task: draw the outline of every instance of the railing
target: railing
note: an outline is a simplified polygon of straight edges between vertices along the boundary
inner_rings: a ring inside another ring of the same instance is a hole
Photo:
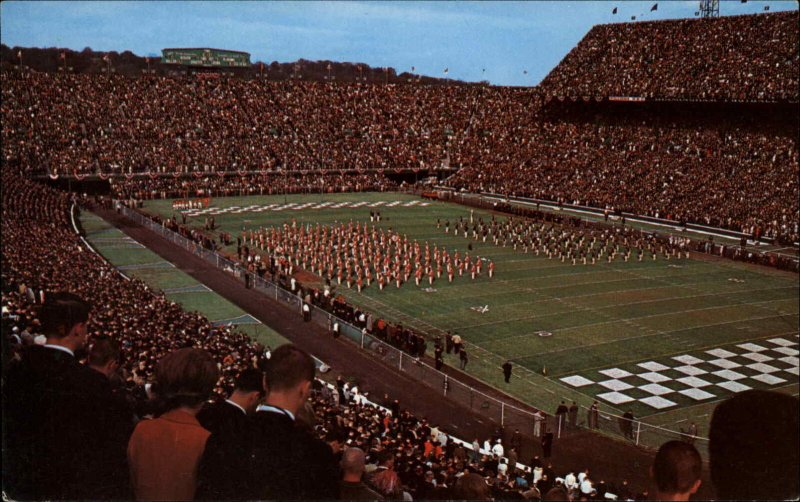
[[[412,356],[317,306],[309,304],[311,322],[330,328],[334,323],[338,323],[341,335],[387,365],[434,389],[439,390],[443,396],[489,419],[501,427],[520,430],[539,438],[548,432],[553,433],[554,438],[561,438],[587,429],[626,440],[633,444],[647,448],[657,448],[667,440],[680,439],[694,442],[703,456],[707,459],[707,439],[647,424],[634,419],[629,430],[623,424],[623,417],[602,411],[597,414],[597,420],[590,419],[589,409],[582,406],[574,423],[567,415],[555,416],[540,411],[535,413],[486,394],[429,365],[424,361]],[[120,209],[126,217],[156,233],[175,244],[195,254],[216,267],[233,275],[244,283],[248,274],[251,287],[276,300],[296,309],[299,321],[302,317],[303,301],[300,293],[293,293],[245,269],[239,264],[182,236],[136,211],[124,206]]]

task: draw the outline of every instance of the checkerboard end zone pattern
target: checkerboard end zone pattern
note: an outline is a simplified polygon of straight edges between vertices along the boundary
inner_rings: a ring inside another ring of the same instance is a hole
[[[798,336],[794,335],[773,338],[753,343],[743,343],[702,351],[697,353],[674,356],[664,360],[635,363],[626,369],[617,367],[559,378],[561,382],[587,393],[592,394],[601,400],[614,405],[622,405],[637,402],[642,403],[655,410],[677,407],[681,401],[684,405],[712,400],[754,388],[769,388],[798,382]]]

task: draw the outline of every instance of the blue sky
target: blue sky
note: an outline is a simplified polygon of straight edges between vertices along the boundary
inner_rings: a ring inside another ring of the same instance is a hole
[[[7,46],[65,47],[79,51],[87,46],[102,51],[130,50],[139,55],[158,55],[164,47],[213,47],[251,52],[252,60],[290,62],[298,59],[361,62],[374,66],[391,66],[402,72],[415,67],[417,73],[440,77],[444,68],[449,68],[449,77],[472,81],[488,80],[497,85],[536,85],[596,23],[629,22],[632,15],[637,21],[694,17],[699,1],[658,1],[658,11],[649,12],[655,0],[646,1],[516,2],[345,2],[233,2],[182,2],[160,1],[147,2],[5,1],[0,4],[0,37]],[[721,15],[760,13],[769,4],[771,12],[798,9],[797,1],[729,1],[721,1]],[[619,14],[611,15],[616,5]]]

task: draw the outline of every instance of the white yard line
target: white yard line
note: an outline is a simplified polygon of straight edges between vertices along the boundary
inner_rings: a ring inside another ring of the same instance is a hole
[[[663,331],[650,328],[644,328],[650,331],[655,331],[653,333],[613,340],[581,345],[575,345],[565,348],[546,351],[539,351],[530,354],[517,356],[513,359],[519,359],[535,355],[545,355],[578,349],[581,349],[614,343],[624,342],[632,340],[657,336],[662,336],[673,333],[715,326],[723,326],[728,324],[743,323],[754,321],[783,317],[786,315],[772,315],[770,316],[759,317],[725,322],[708,324],[668,331]],[[631,320],[625,319],[611,321],[583,326],[589,326],[597,324],[607,324],[615,322],[632,322]],[[692,347],[691,350],[698,350],[698,348]],[[794,316],[799,314],[790,314]]]
[[[636,320],[646,319],[664,316],[720,309],[735,307],[746,305],[757,305],[763,303],[770,303],[776,300],[767,300],[763,301],[739,303],[717,306],[663,313],[627,318],[618,318],[605,321],[568,327],[557,329],[558,333],[571,330],[582,329],[582,328],[618,322],[636,324]],[[538,332],[538,330],[533,332],[517,335],[507,338],[507,340],[534,335]],[[663,334],[695,329],[696,327],[689,327],[671,331],[659,331]],[[776,312],[778,316],[799,315],[795,313],[784,313]],[[655,328],[644,327],[640,328],[652,331],[657,331]],[[745,322],[753,318],[749,318],[738,321],[728,321],[731,322]],[[481,340],[492,342],[490,341],[500,340],[500,338]],[[626,340],[630,338],[622,338],[617,341]],[[563,313],[559,313],[551,315],[563,315]],[[712,325],[704,325],[699,327],[707,327]],[[539,319],[547,316],[538,316]],[[584,346],[575,346],[579,348]]]
[[[684,296],[678,296],[635,302],[622,303],[606,305],[598,308],[600,310],[612,308],[623,307],[668,301],[721,296],[742,293],[740,292],[725,292],[723,293],[712,293]],[[541,319],[546,317],[562,315],[566,312],[559,312],[561,313],[546,314],[508,319],[478,324],[471,324],[463,326],[458,326],[450,329],[459,329],[474,328],[492,325],[531,319]],[[748,293],[763,291],[774,291],[791,288],[787,287],[754,289],[755,290],[747,290]],[[445,314],[438,314],[431,317],[451,316],[458,315],[458,317],[463,317],[463,312],[459,311]],[[528,304],[532,301],[528,301],[505,304],[501,306],[505,307]],[[751,302],[756,303],[792,300],[792,298],[783,298],[781,299],[765,300],[761,302]],[[553,302],[559,301],[555,299],[546,299],[538,301],[538,303]],[[625,293],[623,292],[604,293],[588,295],[583,296],[597,296],[604,294],[612,294]],[[740,303],[718,306],[722,307],[736,305]],[[672,312],[673,313],[689,312],[685,310]],[[582,296],[568,298],[581,298]]]

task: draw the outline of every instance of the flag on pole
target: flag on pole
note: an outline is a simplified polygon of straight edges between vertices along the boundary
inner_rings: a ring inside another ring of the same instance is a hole
[[[527,75],[528,74],[527,70],[523,70],[523,74]]]
[[[636,20],[636,16],[631,16],[631,20],[635,20],[634,21]]]
[[[770,6],[769,5],[765,5],[767,6],[764,6],[764,11],[768,11],[770,10]]]
[[[615,6],[612,11],[612,14],[615,15],[617,14],[618,10],[617,6],[616,8]]]
[[[449,70],[449,68],[445,68],[443,71],[444,74],[448,74]]]
[[[110,58],[109,54],[105,54],[103,57],[103,60],[107,62],[111,61],[110,60]]]
[[[331,64],[329,62],[327,65],[327,70],[329,70],[329,72],[332,68]]]
[[[412,73],[415,72],[415,68],[413,65],[411,68]]]
[[[21,59],[22,57],[22,52],[20,49],[17,54],[17,57]]]
[[[651,12],[659,10],[658,9],[658,3],[655,3],[651,8],[650,10]]]

